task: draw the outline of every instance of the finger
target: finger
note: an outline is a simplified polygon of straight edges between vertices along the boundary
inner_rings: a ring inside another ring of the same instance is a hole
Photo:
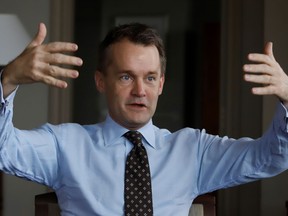
[[[72,56],[67,55],[59,53],[53,53],[55,54],[44,55],[42,61],[51,64],[58,65],[62,64],[63,65],[77,66],[81,66],[83,63],[82,59],[78,57]]]
[[[253,87],[251,90],[252,93],[256,95],[270,95],[274,94],[273,88],[270,86],[266,86],[264,87]]]
[[[44,46],[44,50],[47,52],[53,53],[62,52],[74,52],[78,50],[78,48],[77,44],[73,43],[65,42],[53,42],[49,43],[45,45]]]
[[[28,47],[32,47],[40,45],[44,42],[45,39],[47,34],[47,30],[45,25],[44,23],[40,23],[39,25],[37,34],[35,36],[28,46]]]
[[[68,85],[67,82],[64,81],[53,77],[51,76],[43,76],[42,81],[42,82],[47,84],[53,86],[60,88],[67,88]]]
[[[77,78],[79,76],[79,72],[77,70],[62,68],[57,66],[51,65],[47,65],[46,71],[47,71],[46,75],[51,76],[55,78],[60,78],[58,77],[67,78]]]
[[[268,44],[267,42],[264,49],[264,53],[266,54],[275,61],[274,55],[273,52],[273,43],[272,42],[268,42]]]
[[[272,69],[269,65],[265,64],[246,64],[243,66],[243,70],[244,72],[253,73],[263,73],[272,74]]]
[[[65,88],[68,86],[67,82],[59,78],[61,75],[63,79],[64,78],[74,78],[71,76],[75,76],[75,79],[78,75],[78,72],[76,72],[76,76],[74,75],[70,75],[73,74],[73,73],[65,71],[65,72],[60,70],[57,68],[55,69],[56,66],[49,67],[54,69],[51,70],[56,72],[54,72],[55,76],[51,76],[50,74],[36,73],[34,74],[33,79],[35,81],[44,83],[48,85],[54,86],[60,88]]]
[[[248,56],[248,60],[254,62],[258,63],[262,63],[270,65],[273,65],[275,61],[269,56],[265,54],[254,53],[250,53]]]
[[[258,84],[269,85],[274,83],[273,78],[272,76],[268,75],[257,75],[249,74],[245,74],[244,76],[244,80],[248,82],[254,83]]]

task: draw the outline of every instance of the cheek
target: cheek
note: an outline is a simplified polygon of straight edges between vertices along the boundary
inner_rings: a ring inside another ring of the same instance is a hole
[[[154,108],[157,104],[159,96],[159,92],[157,91],[153,91],[155,92],[150,92],[150,95],[149,93],[146,95],[151,105],[153,105]]]
[[[114,87],[109,88],[109,90],[110,91],[106,92],[107,99],[108,99],[110,103],[115,105],[117,104],[124,103],[126,98],[128,98],[129,93],[128,93],[127,89],[121,88],[118,87],[118,88],[114,86]]]

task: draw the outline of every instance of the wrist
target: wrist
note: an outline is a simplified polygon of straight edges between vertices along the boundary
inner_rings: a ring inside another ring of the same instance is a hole
[[[2,85],[4,99],[5,98],[12,92],[17,88],[17,85],[12,83],[10,80],[9,74],[9,70],[8,67],[10,66],[6,66],[2,69],[1,74],[1,83]]]

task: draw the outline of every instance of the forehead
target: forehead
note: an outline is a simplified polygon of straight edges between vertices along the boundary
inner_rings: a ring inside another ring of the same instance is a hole
[[[141,44],[136,44],[125,39],[111,45],[107,51],[107,56],[109,60],[108,67],[111,66],[116,67],[120,70],[128,70],[132,71],[137,70],[150,71],[160,71],[160,60],[159,53],[156,47],[153,45],[146,46]]]

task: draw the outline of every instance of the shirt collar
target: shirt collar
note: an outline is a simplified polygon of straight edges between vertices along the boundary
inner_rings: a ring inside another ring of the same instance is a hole
[[[121,141],[123,142],[123,134],[125,134],[129,130],[125,128],[117,123],[116,123],[108,114],[104,123],[103,130],[104,145],[107,146],[115,144],[118,144],[120,140]],[[143,136],[145,140],[148,144],[154,148],[155,148],[155,133],[153,125],[151,118],[148,123],[138,130]]]

